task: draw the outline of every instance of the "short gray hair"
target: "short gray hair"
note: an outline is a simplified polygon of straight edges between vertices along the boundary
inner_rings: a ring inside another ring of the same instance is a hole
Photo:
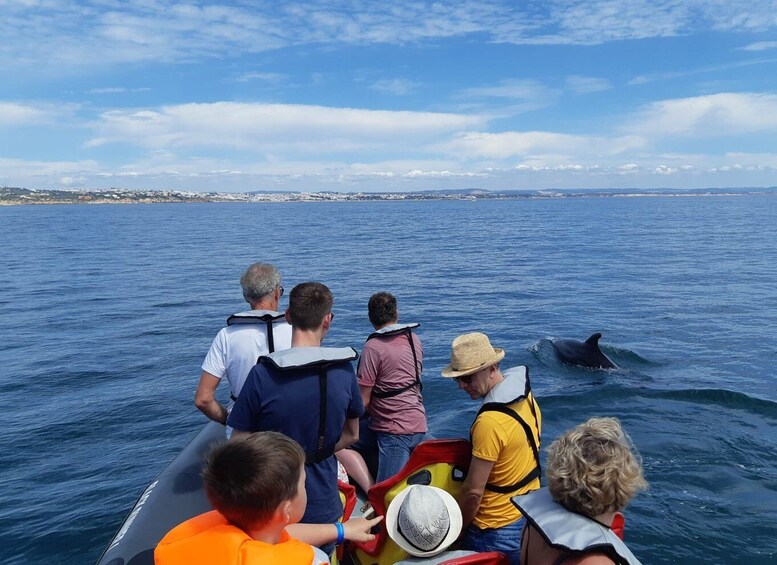
[[[244,297],[249,303],[256,302],[272,294],[281,282],[281,276],[279,272],[273,265],[264,263],[255,263],[250,265],[242,276],[240,280]]]

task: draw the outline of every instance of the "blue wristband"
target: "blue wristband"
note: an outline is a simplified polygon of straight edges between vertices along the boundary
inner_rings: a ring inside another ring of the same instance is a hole
[[[336,545],[338,545],[342,544],[345,538],[345,534],[344,527],[342,523],[338,521],[334,523],[335,526],[337,530],[337,534]]]

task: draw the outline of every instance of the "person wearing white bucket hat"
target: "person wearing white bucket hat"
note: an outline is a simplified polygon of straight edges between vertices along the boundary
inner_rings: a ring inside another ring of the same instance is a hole
[[[411,485],[400,492],[391,502],[386,512],[386,526],[389,537],[401,548],[412,556],[428,558],[445,551],[460,535],[462,524],[462,515],[456,500],[446,491],[437,487],[422,485]]]
[[[504,350],[492,346],[487,335],[480,333],[468,333],[457,337],[452,343],[451,362],[442,372],[442,376],[453,379],[473,400],[482,399],[482,405],[470,430],[472,449],[470,466],[458,499],[465,530],[461,537],[462,548],[480,552],[499,551],[507,554],[512,565],[520,564],[521,534],[525,520],[520,512],[510,501],[510,497],[539,489],[541,472],[539,454],[541,430],[541,412],[532,394],[527,367],[519,366],[501,371],[499,365],[505,354]]]

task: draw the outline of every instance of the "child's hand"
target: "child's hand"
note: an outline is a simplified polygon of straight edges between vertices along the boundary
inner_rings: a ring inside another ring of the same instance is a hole
[[[343,523],[344,531],[346,540],[360,542],[366,542],[374,539],[375,535],[370,533],[370,530],[381,521],[383,520],[383,516],[379,516],[372,519],[368,519],[361,517],[349,519],[349,520]]]

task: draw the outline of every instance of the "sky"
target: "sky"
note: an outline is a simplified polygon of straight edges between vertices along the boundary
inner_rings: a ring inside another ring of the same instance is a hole
[[[83,189],[118,188],[228,192],[290,191],[382,192],[472,188],[500,190],[513,189],[761,187],[777,185],[777,0],[720,0],[376,1],[318,0],[314,2],[102,0],[0,0],[0,186]]]

